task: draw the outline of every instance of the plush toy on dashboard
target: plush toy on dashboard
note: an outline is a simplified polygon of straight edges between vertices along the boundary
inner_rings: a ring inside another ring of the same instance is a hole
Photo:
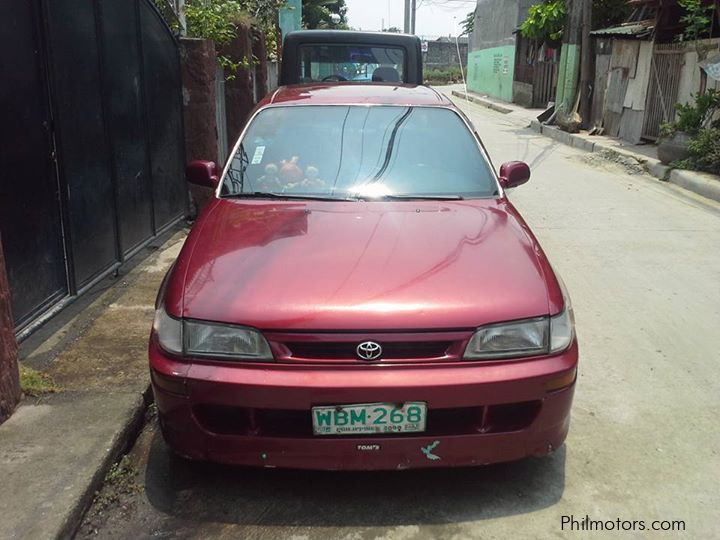
[[[299,156],[294,156],[289,160],[282,160],[280,170],[280,181],[288,188],[293,187],[303,181],[303,172],[298,164]]]
[[[282,190],[283,185],[280,180],[278,173],[278,168],[276,164],[272,163],[268,163],[263,170],[265,174],[258,179],[258,190],[265,192],[277,192]]]
[[[311,190],[324,188],[325,182],[319,178],[319,170],[317,167],[310,165],[305,170],[305,177],[301,184],[305,188],[311,189]]]

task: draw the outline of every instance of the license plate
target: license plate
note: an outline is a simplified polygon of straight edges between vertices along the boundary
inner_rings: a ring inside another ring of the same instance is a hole
[[[401,405],[388,403],[375,403],[312,407],[313,430],[315,435],[344,435],[419,432],[425,431],[427,411],[426,402],[407,402]]]

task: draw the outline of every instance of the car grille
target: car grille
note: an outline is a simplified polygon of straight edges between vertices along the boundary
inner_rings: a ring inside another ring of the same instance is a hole
[[[382,333],[373,334],[357,333],[319,333],[315,334],[287,333],[265,333],[277,361],[283,363],[317,363],[321,364],[336,363],[404,363],[447,362],[460,360],[467,342],[471,335],[469,331],[445,332]],[[382,349],[381,357],[373,360],[360,359],[357,353],[358,345],[367,341],[371,341],[380,345]]]
[[[293,357],[308,359],[335,359],[344,360],[357,358],[356,352],[357,342],[330,342],[326,343],[310,342],[291,342],[286,344]],[[425,359],[446,357],[452,342],[446,341],[430,341],[428,342],[394,342],[382,344],[383,358],[388,359]]]
[[[438,436],[503,433],[522,430],[530,426],[540,412],[541,404],[539,400],[483,406],[441,409],[428,409],[426,431],[421,433],[357,435],[363,439],[372,438],[393,438],[413,436]],[[309,410],[265,409],[212,405],[196,405],[193,409],[194,415],[204,430],[221,435],[232,435],[289,438],[313,438],[311,414]],[[347,436],[330,435],[317,438],[342,438]]]

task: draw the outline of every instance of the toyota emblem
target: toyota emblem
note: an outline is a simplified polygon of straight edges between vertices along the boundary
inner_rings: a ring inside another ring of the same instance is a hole
[[[358,357],[363,360],[370,361],[378,359],[382,354],[382,347],[378,343],[371,341],[366,341],[358,345],[356,349],[356,353]]]

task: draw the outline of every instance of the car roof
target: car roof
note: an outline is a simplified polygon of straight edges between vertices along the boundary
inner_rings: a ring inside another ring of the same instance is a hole
[[[333,83],[326,84],[292,85],[278,88],[275,92],[264,99],[260,106],[284,104],[285,105],[401,105],[424,106],[453,106],[452,101],[446,96],[427,86],[396,84]]]

